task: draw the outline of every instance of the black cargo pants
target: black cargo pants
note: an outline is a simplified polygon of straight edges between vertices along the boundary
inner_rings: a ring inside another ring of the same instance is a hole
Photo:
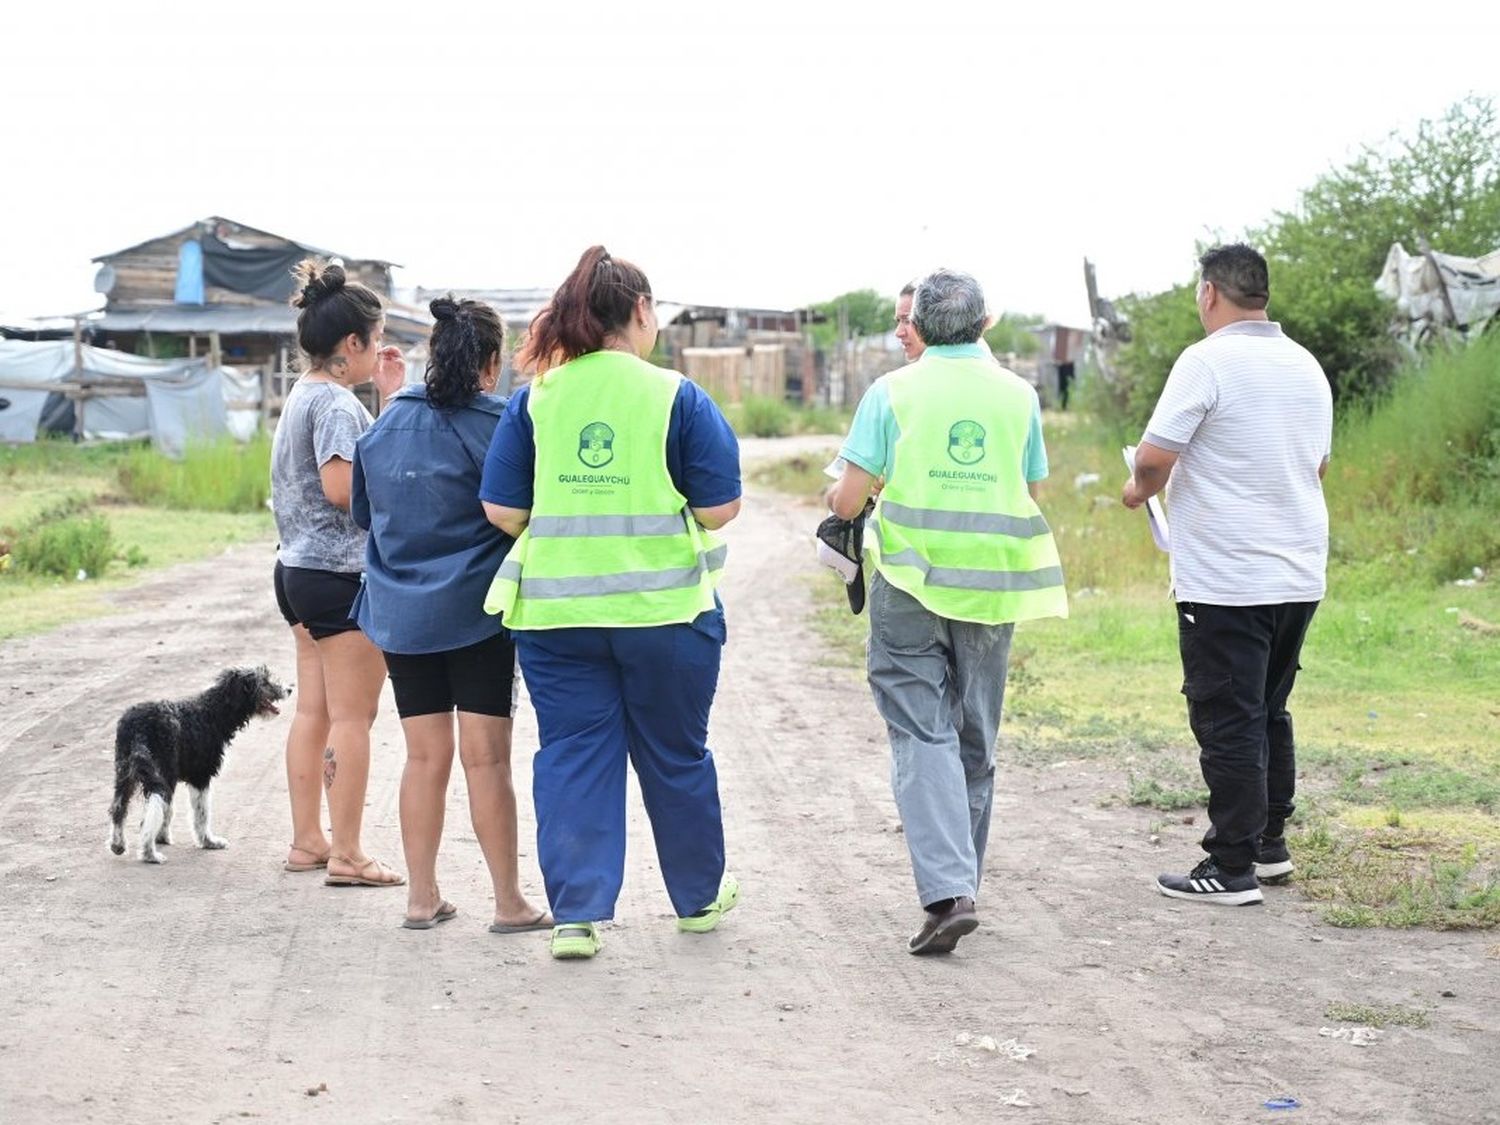
[[[1210,826],[1201,843],[1221,867],[1238,871],[1256,862],[1260,835],[1279,836],[1293,811],[1296,769],[1292,720],[1287,708],[1305,635],[1319,602],[1245,606],[1222,606],[1180,601],[1177,605],[1180,649],[1190,725],[1200,747],[1200,767],[1210,794],[1208,809]]]

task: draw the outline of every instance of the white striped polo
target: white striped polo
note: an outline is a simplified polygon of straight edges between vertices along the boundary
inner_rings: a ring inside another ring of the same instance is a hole
[[[1328,517],[1317,469],[1331,453],[1332,405],[1330,388],[1320,364],[1305,348],[1286,337],[1276,322],[1250,320],[1234,322],[1184,350],[1172,369],[1143,439],[1178,456],[1168,487],[1172,579],[1177,600],[1235,606],[1320,601],[1326,590]]]

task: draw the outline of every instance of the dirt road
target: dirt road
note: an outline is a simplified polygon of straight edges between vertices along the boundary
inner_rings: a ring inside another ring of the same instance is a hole
[[[162,868],[116,858],[105,849],[113,722],[130,701],[194,693],[226,664],[265,662],[290,680],[292,644],[271,603],[269,543],[170,571],[125,595],[126,613],[0,646],[0,1123],[97,1121],[527,1122],[587,1117],[613,1122],[1008,1120],[1043,1122],[1500,1122],[1500,935],[1340,931],[1323,926],[1294,889],[1270,890],[1265,908],[1229,909],[1168,902],[1151,889],[1153,874],[1194,860],[1194,827],[1149,844],[1150,813],[1099,805],[1118,780],[1082,764],[1030,769],[1002,760],[980,930],[947,959],[913,959],[901,947],[918,916],[888,783],[886,741],[858,671],[833,665],[808,625],[811,509],[753,489],[735,526],[724,593],[731,629],[711,738],[721,772],[730,860],[745,889],[741,907],[710,937],[676,934],[635,795],[626,887],[602,954],[590,963],[551,962],[543,934],[501,938],[484,932],[491,906],[460,783],[452,796],[441,876],[462,917],[433,932],[399,930],[404,891],[325,889],[319,877],[281,872],[288,827],[281,759],[287,717],[249,727],[235,742],[219,788],[215,818],[229,850],[198,852],[180,835]],[[375,730],[367,825],[376,854],[400,861],[396,798],[403,744],[388,694]],[[1429,1029],[1389,1028],[1368,1047],[1320,1034],[1330,1003],[1400,1004],[1431,1013]],[[536,724],[527,710],[517,722],[517,783],[526,794]],[[539,896],[528,798],[523,801],[523,871]],[[1283,1094],[1303,1103],[1291,1113],[1262,1107]]]

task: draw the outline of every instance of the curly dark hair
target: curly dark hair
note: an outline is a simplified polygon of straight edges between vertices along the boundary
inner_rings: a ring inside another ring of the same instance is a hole
[[[316,368],[329,359],[343,339],[353,333],[366,345],[384,315],[383,303],[378,295],[360,282],[348,280],[341,264],[309,258],[299,263],[293,270],[299,288],[291,300],[292,306],[300,310],[297,320],[298,345],[308,364]]]
[[[439,408],[451,410],[468,402],[481,392],[481,373],[493,358],[504,354],[505,326],[501,317],[491,306],[480,301],[456,298],[452,293],[431,300],[429,309],[435,320],[429,343],[429,358],[425,374],[428,401]]]

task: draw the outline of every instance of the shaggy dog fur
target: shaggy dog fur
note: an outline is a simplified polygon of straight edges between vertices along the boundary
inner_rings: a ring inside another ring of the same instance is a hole
[[[228,743],[254,717],[278,714],[276,703],[290,694],[262,665],[256,669],[236,668],[224,671],[206,692],[187,700],[140,703],[129,708],[118,722],[115,752],[115,795],[109,811],[112,825],[109,847],[116,856],[125,852],[123,825],[130,798],[139,787],[146,801],[139,841],[139,859],[150,864],[164,862],[157,845],[171,843],[172,800],[178,781],[188,784],[193,811],[193,829],[200,848],[223,849],[228,841],[212,835],[209,785],[221,767]]]

